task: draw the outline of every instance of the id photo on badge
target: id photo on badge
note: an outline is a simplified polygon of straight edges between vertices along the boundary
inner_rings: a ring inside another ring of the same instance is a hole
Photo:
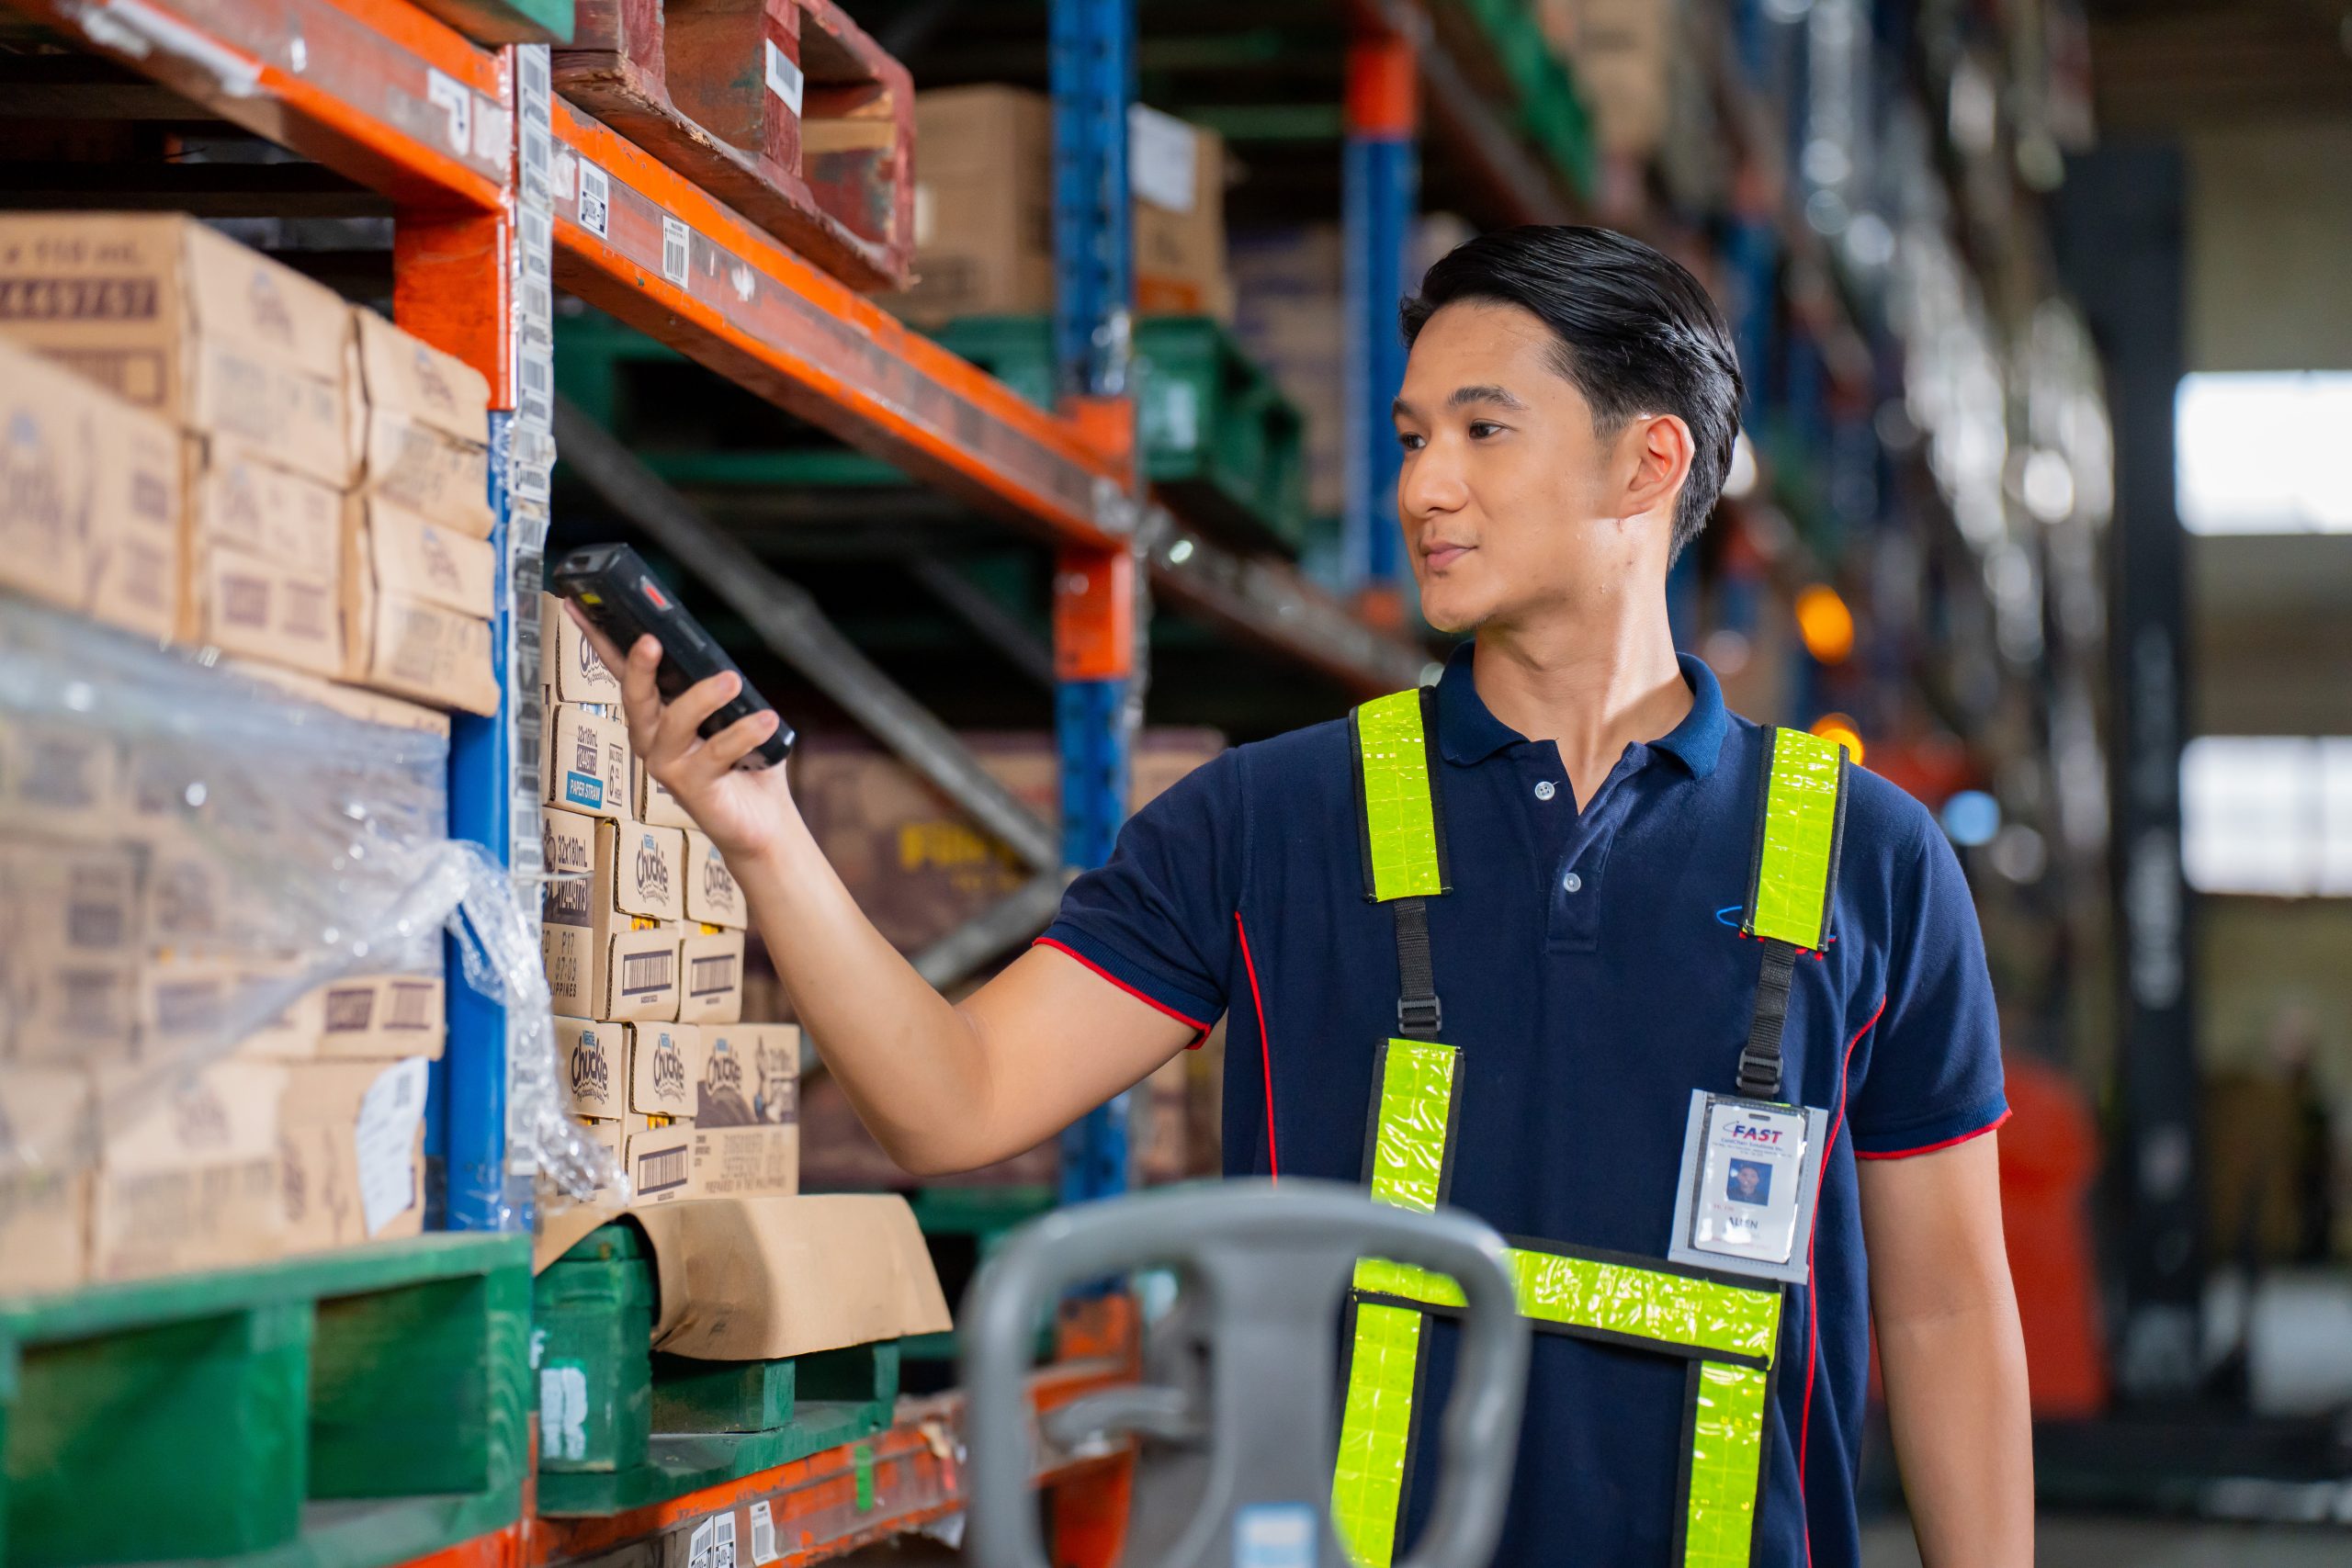
[[[1772,1177],[1771,1168],[1758,1161],[1733,1158],[1728,1160],[1728,1171],[1725,1183],[1725,1197],[1735,1203],[1761,1206],[1770,1202]]]

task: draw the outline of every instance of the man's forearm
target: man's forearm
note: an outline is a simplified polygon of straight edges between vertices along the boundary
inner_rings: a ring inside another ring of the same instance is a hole
[[[2006,1290],[1987,1299],[1917,1318],[1877,1321],[1877,1342],[1904,1491],[1925,1568],[2030,1568],[2033,1552],[2033,1492],[2030,1425],[2025,1364],[2014,1299]]]
[[[974,1143],[971,1134],[987,1126],[991,1092],[987,1055],[979,1049],[971,1022],[929,985],[865,918],[796,812],[760,854],[730,861],[796,1014],[823,1049],[826,1065],[865,1124],[894,1159],[918,1174],[935,1174],[985,1162],[1001,1152]]]

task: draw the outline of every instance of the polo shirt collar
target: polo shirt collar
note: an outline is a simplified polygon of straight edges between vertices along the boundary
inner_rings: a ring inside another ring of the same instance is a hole
[[[1442,753],[1447,761],[1458,765],[1473,765],[1525,739],[1494,716],[1476,692],[1473,671],[1475,643],[1467,640],[1453,650],[1438,685],[1439,737]],[[1706,662],[1690,654],[1679,654],[1678,662],[1693,698],[1690,713],[1668,734],[1649,743],[1677,759],[1696,778],[1707,777],[1716,766],[1729,722],[1718,682]]]

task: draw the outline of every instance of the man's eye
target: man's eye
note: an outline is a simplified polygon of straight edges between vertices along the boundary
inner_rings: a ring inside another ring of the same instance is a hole
[[[1409,433],[1399,433],[1397,439],[1402,449],[1408,451],[1419,451],[1426,445],[1426,438],[1419,434]]]
[[[1482,440],[1492,434],[1499,433],[1503,427],[1493,422],[1476,421],[1471,423],[1467,429],[1473,439]]]

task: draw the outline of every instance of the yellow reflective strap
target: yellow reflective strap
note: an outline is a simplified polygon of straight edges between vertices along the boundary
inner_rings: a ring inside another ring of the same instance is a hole
[[[1437,895],[1445,891],[1437,841],[1420,693],[1419,688],[1364,702],[1355,712],[1367,841],[1374,898],[1381,901]]]
[[[1335,1530],[1351,1560],[1364,1568],[1388,1568],[1393,1560],[1411,1430],[1422,1321],[1418,1310],[1363,1303],[1358,1306],[1332,1491],[1332,1515]]]
[[[1771,1363],[1777,1346],[1781,1294],[1776,1288],[1756,1288],[1586,1257],[1510,1248],[1505,1251],[1522,1314],[1540,1321],[1620,1336],[1668,1348],[1736,1354]],[[1382,1259],[1360,1259],[1352,1280],[1357,1292],[1442,1307],[1460,1308],[1465,1301],[1455,1281],[1414,1267]]]
[[[1737,1354],[1770,1362],[1777,1344],[1781,1295],[1778,1288],[1752,1288],[1669,1271],[1581,1257],[1512,1249],[1507,1258],[1515,1276],[1521,1312],[1532,1318],[1670,1346]]]
[[[1384,1052],[1370,1186],[1374,1200],[1422,1213],[1432,1213],[1440,1201],[1458,1054],[1454,1046],[1430,1042],[1392,1038]]]
[[[1747,1568],[1759,1495],[1768,1377],[1764,1371],[1703,1360],[1697,1368],[1693,1430],[1680,1568]]]
[[[1797,729],[1775,729],[1747,931],[1813,951],[1823,946],[1841,779],[1840,750],[1834,742]]]

